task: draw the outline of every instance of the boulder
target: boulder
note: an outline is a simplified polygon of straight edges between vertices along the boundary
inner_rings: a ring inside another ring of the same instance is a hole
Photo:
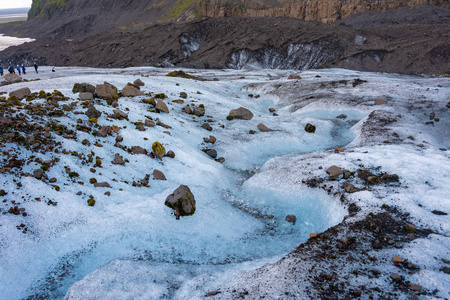
[[[158,100],[155,107],[157,109],[160,111],[167,113],[169,113],[169,110],[166,104],[167,103],[165,103],[160,99],[158,99]]]
[[[141,81],[143,80],[137,79],[133,82],[134,85],[139,86],[143,86],[146,84],[143,82]]]
[[[237,119],[251,120],[253,117],[253,113],[249,110],[243,107],[239,107],[241,108],[235,109],[230,111],[229,116],[231,116]]]
[[[96,93],[99,98],[106,100],[111,100],[109,101],[117,100],[118,96],[117,93],[117,88],[113,85],[107,82],[104,82],[104,84],[97,85],[96,88]]]
[[[93,93],[89,92],[80,92],[79,94],[79,98],[83,101],[92,101],[93,99]]]
[[[117,153],[116,153],[113,162],[112,160],[112,164],[121,165],[125,165],[125,161],[124,161],[122,156],[121,156]]]
[[[160,171],[155,169],[152,174],[155,180],[167,180],[164,174],[162,174],[164,173]]]
[[[141,96],[145,94],[133,85],[126,85],[122,90],[121,92],[124,97],[130,97]]]
[[[131,149],[134,154],[147,154],[147,150],[142,148],[143,147],[137,146],[132,146]]]
[[[261,123],[257,125],[257,128],[262,132],[267,132],[271,130],[266,126],[263,124]]]
[[[290,80],[295,79],[299,80],[302,79],[300,75],[296,74],[292,74],[290,75],[289,75],[288,79]]]
[[[85,113],[88,118],[90,119],[94,118],[98,119],[101,115],[103,113],[99,111],[95,109],[95,108],[92,104]]]
[[[163,146],[157,141],[152,144],[152,149],[154,154],[158,159],[162,160],[162,159],[166,153],[164,146]]]
[[[382,97],[378,97],[374,102],[375,105],[383,105],[388,104],[388,100]]]
[[[316,129],[316,126],[313,125],[309,123],[307,123],[304,129],[305,129],[306,132],[311,133],[315,133]]]
[[[24,99],[25,97],[30,95],[31,94],[31,90],[27,87],[23,88],[20,89],[16,90],[15,90],[9,93],[9,97],[14,96],[20,100]]]
[[[95,89],[96,90],[94,86],[90,84],[86,83],[75,83],[72,90],[74,94],[75,93],[91,93],[91,94],[95,93]]]
[[[188,186],[180,185],[174,192],[167,197],[165,201],[165,205],[175,210],[175,215],[178,220],[180,216],[189,216],[194,214],[196,209],[196,203],[195,198]]]
[[[9,83],[15,83],[20,82],[22,81],[22,77],[18,75],[14,74],[5,74],[4,76],[5,80]]]
[[[330,177],[330,179],[337,179],[343,172],[341,168],[334,165],[330,167],[329,167],[326,172]]]

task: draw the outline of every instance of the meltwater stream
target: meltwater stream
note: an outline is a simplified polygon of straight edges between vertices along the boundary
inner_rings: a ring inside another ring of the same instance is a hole
[[[278,116],[268,115],[267,108],[277,103],[272,97],[252,99],[241,89],[245,81],[225,80],[229,72],[217,83],[155,77],[142,78],[148,87],[174,95],[179,93],[178,81],[190,95],[200,90],[199,100],[205,102],[208,115],[224,117],[224,112],[242,105],[251,109],[257,118],[264,117],[264,124],[273,130],[265,133],[249,134],[249,121],[239,120],[226,123],[223,130],[213,130],[218,142],[213,147],[227,161],[222,165],[212,160],[199,150],[198,138],[210,134],[185,115],[174,111],[169,115],[160,115],[161,121],[174,126],[166,146],[177,154],[176,160],[165,160],[163,164],[148,166],[139,156],[129,156],[128,174],[123,174],[123,169],[116,166],[101,170],[105,176],[129,176],[149,173],[149,169],[160,168],[170,180],[189,185],[197,200],[197,210],[193,216],[176,221],[170,210],[162,205],[165,198],[173,189],[173,182],[151,182],[151,189],[135,189],[125,185],[121,191],[115,189],[110,197],[89,210],[75,202],[70,193],[59,192],[58,211],[51,213],[47,208],[35,211],[43,216],[36,221],[36,227],[44,228],[42,236],[24,241],[15,240],[11,249],[18,253],[5,252],[2,261],[19,260],[10,265],[11,278],[2,283],[2,287],[13,286],[4,293],[12,298],[79,299],[106,299],[110,298],[131,299],[194,299],[193,290],[201,296],[210,281],[272,261],[289,252],[308,238],[310,232],[320,232],[340,222],[347,210],[325,191],[310,189],[301,184],[302,177],[295,186],[283,180],[287,173],[271,173],[269,162],[346,145],[355,138],[350,128],[363,116],[356,114],[352,120],[336,120],[334,112],[319,110],[306,114],[289,112],[280,107]],[[59,78],[29,84],[31,89],[40,89],[44,83],[68,95],[74,82],[93,82],[105,80],[101,74],[76,77],[76,71],[72,78]],[[132,100],[121,99],[122,108],[127,107],[130,118],[143,115],[142,105]],[[144,136],[129,127],[120,132],[126,140],[136,143]],[[109,75],[108,82],[122,87],[128,81],[133,81],[135,76]],[[38,191],[43,186],[32,179],[24,179],[22,184],[31,191]],[[118,150],[105,144],[104,148],[96,149],[98,155],[110,155]],[[315,134],[306,133],[303,129],[307,121],[318,126]],[[297,223],[293,225],[284,220],[287,214],[297,215]],[[167,138],[165,134],[152,133],[151,140]],[[255,73],[251,80],[265,80],[266,76]],[[235,72],[232,77],[237,78],[242,74]]]

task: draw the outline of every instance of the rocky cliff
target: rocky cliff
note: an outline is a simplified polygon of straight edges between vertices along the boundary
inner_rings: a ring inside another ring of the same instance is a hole
[[[434,5],[450,9],[450,2],[447,0],[261,0],[201,0],[199,10],[200,16],[213,18],[231,16],[254,17],[288,17],[330,24],[340,19],[344,19],[355,13],[369,11],[375,11],[382,12],[403,7],[416,8],[426,5]]]

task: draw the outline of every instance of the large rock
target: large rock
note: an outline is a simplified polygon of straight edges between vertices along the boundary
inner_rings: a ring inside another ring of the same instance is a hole
[[[85,93],[83,92],[94,94],[96,90],[94,86],[90,84],[86,83],[75,83],[72,90],[74,94],[75,93]]]
[[[334,165],[330,167],[326,171],[330,178],[331,179],[337,179],[343,172],[341,168]]]
[[[189,216],[195,214],[196,204],[195,198],[188,186],[180,185],[174,192],[167,197],[165,201],[165,205],[175,210],[175,214],[178,220],[180,216]]]
[[[140,96],[144,95],[144,93],[134,86],[132,85],[126,85],[122,90],[121,92],[123,96],[127,97],[131,97]]]
[[[107,82],[104,82],[104,84],[97,85],[96,87],[96,91],[97,97],[101,98],[101,99],[113,101],[113,100],[117,100],[118,96],[117,88],[113,85]]]
[[[24,99],[25,97],[30,95],[31,94],[31,90],[27,87],[23,87],[25,88],[20,88],[22,89],[15,90],[9,93],[9,96],[14,96],[16,97],[20,100]]]
[[[160,111],[167,113],[169,113],[169,110],[166,104],[162,100],[158,99],[158,100],[155,107],[157,109]]]
[[[253,113],[249,110],[243,107],[239,107],[241,108],[235,109],[230,111],[229,116],[231,116],[237,119],[251,120],[253,117]]]
[[[5,74],[4,76],[5,80],[9,83],[15,83],[20,82],[22,81],[22,77],[18,75],[14,74]]]

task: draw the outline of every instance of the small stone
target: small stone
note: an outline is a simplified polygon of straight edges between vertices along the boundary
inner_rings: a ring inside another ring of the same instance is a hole
[[[131,149],[134,154],[147,154],[147,150],[142,148],[143,147],[137,146],[132,146]]]
[[[217,295],[222,292],[219,291],[211,291],[207,293],[207,296],[210,296],[208,297]]]
[[[186,105],[183,110],[184,110],[184,112],[188,114],[192,114],[192,110],[190,106],[188,105]]]
[[[337,179],[343,172],[341,168],[334,165],[330,167],[329,167],[326,172],[329,175],[330,179]]]
[[[165,103],[160,99],[159,98],[155,107],[157,110],[167,113],[169,113],[169,109],[166,104],[167,103]]]
[[[224,157],[220,157],[216,159],[216,161],[223,164],[225,162],[225,158]]]
[[[112,164],[121,165],[125,165],[125,161],[124,161],[122,156],[121,156],[117,153],[116,153],[113,162],[112,160]]]
[[[117,142],[122,142],[123,141],[123,137],[121,136],[117,136],[116,139]]]
[[[288,222],[293,224],[291,225],[295,225],[296,221],[296,217],[297,216],[293,215],[290,214],[286,216],[285,219]]]
[[[167,156],[165,157],[175,158],[175,153],[171,150],[169,150],[165,156]]]
[[[309,235],[311,239],[314,239],[318,237],[318,233],[310,233],[310,235]]]
[[[167,180],[164,174],[162,174],[164,173],[160,171],[155,169],[153,172],[153,174],[152,174],[155,180]]]
[[[439,215],[446,215],[448,214],[442,211],[436,210],[434,210],[430,212],[434,213],[432,214]]]
[[[142,82],[142,80],[138,78],[139,79],[136,79],[133,83],[134,85],[139,86],[144,86],[145,84],[146,83]]]
[[[440,271],[444,272],[446,274],[450,274],[450,267],[447,267],[445,266],[441,268]]]
[[[209,123],[204,123],[200,126],[203,128],[209,131],[212,131],[213,129]]]
[[[149,127],[153,127],[155,126],[155,122],[151,120],[147,119],[146,119],[144,123],[145,126]]]
[[[257,125],[257,128],[262,132],[267,132],[271,130],[266,126],[263,124],[261,123]]]
[[[94,183],[94,187],[104,187],[111,188],[111,187],[108,182],[96,182],[98,183]]]
[[[187,98],[187,93],[183,92],[180,92],[179,97],[185,99]]]
[[[211,135],[209,137],[209,142],[213,144],[215,144],[216,140],[216,137]]]
[[[175,215],[178,220],[180,216],[185,216],[194,215],[196,208],[196,203],[195,198],[188,186],[180,185],[172,194],[167,197],[165,201],[165,205],[175,210]]]
[[[403,279],[402,278],[399,274],[395,273],[390,276],[392,280],[397,281],[395,282],[399,282]]]
[[[353,295],[356,297],[360,297],[362,293],[362,291],[358,289],[355,288],[353,292]]]
[[[402,263],[403,261],[403,259],[398,256],[395,256],[392,258],[392,262],[395,263]]]
[[[35,169],[33,172],[34,177],[37,179],[42,179],[44,172],[44,170],[43,170],[39,168],[40,169]]]
[[[217,156],[217,151],[214,149],[207,149],[205,152],[206,154],[212,158],[216,158]]]
[[[316,129],[316,126],[313,125],[309,123],[307,123],[304,129],[306,132],[311,133],[315,133]]]
[[[121,93],[124,97],[128,97],[143,96],[144,94],[144,93],[134,86],[128,84],[122,89]]]
[[[378,97],[374,102],[375,105],[383,105],[388,104],[388,100],[382,97]]]
[[[57,182],[57,179],[54,177],[53,177],[49,179],[49,183],[53,183]]]
[[[15,96],[18,100],[22,100],[23,99],[31,94],[31,90],[27,87],[19,89],[18,89],[11,92],[9,94],[10,97]]]
[[[205,109],[202,107],[195,107],[194,110],[194,115],[199,116],[197,117],[201,117],[205,115]]]
[[[93,93],[89,92],[80,92],[79,95],[80,100],[85,101],[92,101],[94,97],[93,98]]]
[[[431,112],[429,115],[430,120],[433,120],[434,119],[436,115],[435,112]]]
[[[162,160],[162,159],[166,153],[164,146],[163,146],[157,141],[155,141],[152,145],[152,149],[154,154],[158,159]]]
[[[295,79],[298,80],[302,79],[300,75],[296,74],[292,74],[290,75],[289,75],[288,79],[291,80]]]
[[[268,109],[270,113],[273,113],[277,110],[274,108],[270,108]]]
[[[114,109],[113,112],[113,117],[118,119],[120,120],[129,118],[128,117],[128,115],[124,112],[118,109]]]
[[[341,114],[337,116],[336,117],[336,118],[341,119],[346,119],[347,117],[347,115],[345,114]]]

